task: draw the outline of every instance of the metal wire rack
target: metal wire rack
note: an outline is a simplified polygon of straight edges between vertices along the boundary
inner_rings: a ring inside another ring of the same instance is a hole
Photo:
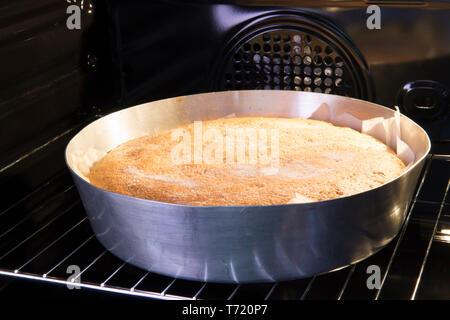
[[[441,243],[450,242],[450,224],[448,220],[450,156],[443,154],[432,154],[427,159],[413,199],[409,207],[406,221],[398,236],[382,250],[365,260],[336,271],[307,279],[269,284],[246,284],[240,285],[194,282],[166,277],[142,270],[118,259],[102,247],[93,235],[76,190],[67,171],[61,172],[0,213],[0,276],[19,278],[156,299],[258,299],[379,299],[400,298],[411,299],[427,297],[426,289],[434,279],[428,271],[428,265],[436,266],[436,260],[430,252]],[[378,266],[383,273],[380,288],[371,289],[367,287],[367,268],[370,264]],[[444,246],[445,250],[450,250],[449,246]]]

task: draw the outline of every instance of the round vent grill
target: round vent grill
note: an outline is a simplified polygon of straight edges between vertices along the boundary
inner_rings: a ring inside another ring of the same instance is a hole
[[[219,90],[239,90],[254,89],[307,91],[337,94],[351,97],[367,99],[367,86],[364,82],[362,70],[351,51],[340,43],[325,35],[321,31],[283,25],[281,29],[279,25],[272,27],[265,26],[263,30],[254,30],[245,36],[241,37],[226,54],[224,64],[216,79],[216,85]]]

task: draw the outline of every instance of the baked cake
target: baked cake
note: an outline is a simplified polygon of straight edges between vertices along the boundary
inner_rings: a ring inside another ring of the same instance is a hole
[[[372,137],[347,127],[339,127],[323,121],[303,119],[256,117],[226,118],[193,123],[153,135],[141,137],[127,142],[113,149],[93,165],[88,176],[91,183],[100,188],[114,192],[141,198],[170,203],[196,206],[237,205],[269,205],[318,201],[347,196],[377,187],[400,175],[406,166],[389,147]]]

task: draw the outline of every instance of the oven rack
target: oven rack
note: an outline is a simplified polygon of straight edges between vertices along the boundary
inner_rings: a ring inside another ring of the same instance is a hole
[[[127,295],[158,299],[266,299],[381,299],[398,298],[411,299],[427,297],[426,289],[432,278],[427,269],[430,258],[433,266],[435,259],[430,257],[431,248],[438,243],[450,242],[450,233],[446,236],[446,232],[450,231],[449,188],[450,156],[445,154],[430,154],[427,159],[407,215],[405,223],[398,236],[380,251],[367,259],[336,271],[306,279],[268,284],[221,284],[190,281],[162,276],[140,269],[118,259],[101,246],[93,234],[75,187],[67,170],[60,172],[45,183],[0,213],[0,289],[2,279],[26,279],[85,289],[91,289]],[[378,266],[381,271],[381,288],[367,288],[367,268],[370,264]],[[13,280],[6,288],[15,286]],[[448,254],[450,249],[446,246]]]

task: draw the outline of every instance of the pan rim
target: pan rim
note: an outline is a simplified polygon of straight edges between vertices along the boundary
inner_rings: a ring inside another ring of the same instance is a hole
[[[414,121],[405,115],[401,114],[401,116],[414,125],[425,136],[427,144],[426,152],[419,158],[414,160],[413,164],[398,176],[380,185],[370,189],[349,195],[336,198],[310,202],[304,203],[292,203],[264,205],[218,205],[199,206],[182,204],[178,204],[147,199],[128,195],[110,191],[98,187],[87,181],[76,172],[72,168],[68,161],[68,149],[72,141],[84,130],[93,125],[98,121],[106,118],[116,116],[131,109],[141,107],[145,105],[158,102],[159,103],[194,97],[221,94],[227,94],[255,92],[263,92],[267,94],[268,90],[235,90],[233,91],[221,91],[201,93],[179,96],[156,100],[141,104],[129,107],[110,113],[103,117],[95,120],[84,127],[71,138],[65,148],[64,155],[65,162],[71,174],[90,186],[102,192],[126,199],[143,201],[150,204],[192,209],[201,210],[212,209],[210,208],[234,210],[239,209],[271,208],[300,206],[304,208],[315,206],[325,205],[332,202],[342,201],[355,196],[361,196],[365,194],[372,193],[376,190],[380,189],[402,178],[424,161],[429,154],[431,149],[431,141],[426,131]],[[332,95],[347,100],[351,100],[355,102],[367,104],[384,110],[389,112],[393,112],[393,110],[385,106],[372,102],[355,98],[341,96],[337,95],[312,92],[301,92],[278,90],[271,90],[271,92],[281,92],[289,94],[296,94],[317,95],[328,96]]]

